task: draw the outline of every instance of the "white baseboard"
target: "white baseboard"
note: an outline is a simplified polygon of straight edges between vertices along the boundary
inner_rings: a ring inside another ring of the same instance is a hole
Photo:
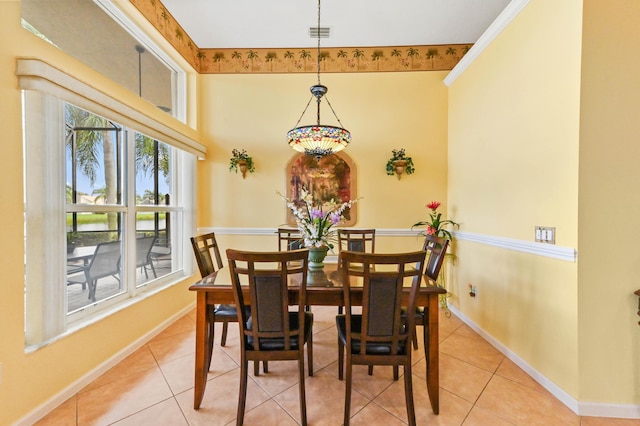
[[[194,308],[194,304],[192,304],[170,317],[153,329],[89,372],[38,407],[17,422],[17,426],[25,426],[32,425],[52,411],[61,404],[95,380],[100,376],[140,348],[176,321]]]
[[[453,306],[449,305],[449,309],[459,318],[488,342],[513,362],[576,414],[582,416],[636,419],[640,419],[640,405],[632,405],[589,402],[580,402],[566,392],[538,371],[532,367],[507,347],[495,339],[458,310]]]

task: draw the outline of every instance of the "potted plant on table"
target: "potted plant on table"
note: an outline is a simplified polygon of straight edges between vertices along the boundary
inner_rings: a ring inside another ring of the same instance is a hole
[[[323,262],[328,250],[333,248],[333,244],[337,239],[337,230],[335,226],[344,220],[343,212],[358,200],[351,200],[339,204],[332,199],[328,202],[320,202],[314,199],[313,195],[303,187],[301,191],[300,201],[297,202],[287,198],[277,191],[277,194],[286,201],[287,206],[292,212],[295,218],[298,229],[302,236],[302,241],[305,247],[309,248],[310,269],[321,269],[323,266]]]
[[[254,163],[252,157],[243,149],[240,151],[236,149],[232,149],[232,157],[230,158],[229,171],[234,171],[237,173],[239,168],[244,180],[246,176],[247,171],[252,174],[255,170]]]
[[[412,174],[415,170],[413,162],[411,157],[407,156],[404,148],[398,150],[394,149],[392,151],[392,157],[387,161],[386,168],[386,173],[391,176],[395,174],[399,180],[404,172],[408,175]]]

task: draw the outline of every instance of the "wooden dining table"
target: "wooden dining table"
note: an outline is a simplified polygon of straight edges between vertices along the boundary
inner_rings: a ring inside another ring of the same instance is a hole
[[[207,375],[210,368],[213,344],[213,306],[220,304],[231,304],[235,303],[232,287],[228,284],[216,283],[219,274],[225,274],[227,269],[221,269],[193,284],[189,289],[196,292],[195,378],[194,395],[194,409],[199,409],[203,398],[207,380]],[[436,286],[424,276],[417,297],[417,307],[424,307],[428,317],[428,341],[424,342],[426,362],[426,382],[429,397],[434,414],[439,414],[439,340],[438,325],[439,319],[438,298],[440,294],[447,293],[445,289]],[[337,264],[326,263],[322,270],[309,271],[307,279],[307,305],[344,306],[344,294],[342,286],[342,276]],[[358,284],[352,283],[352,305],[362,305],[362,292],[358,292]],[[297,304],[292,290],[290,304]],[[298,285],[294,280],[289,284],[293,288]],[[408,299],[409,286],[403,296]],[[245,298],[249,298],[247,285]]]

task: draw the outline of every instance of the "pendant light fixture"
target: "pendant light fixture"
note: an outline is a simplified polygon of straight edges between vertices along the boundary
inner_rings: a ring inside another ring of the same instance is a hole
[[[287,139],[290,146],[295,150],[318,158],[335,153],[342,150],[347,147],[351,140],[351,135],[349,131],[342,127],[342,124],[336,114],[327,97],[325,99],[340,126],[341,127],[320,124],[320,107],[322,98],[327,93],[328,88],[320,83],[320,66],[321,62],[320,45],[320,15],[321,7],[320,0],[318,0],[317,56],[317,84],[310,87],[310,90],[312,95],[297,123],[295,128],[291,129],[287,134]],[[317,121],[315,125],[298,126],[308,107],[315,96],[317,107]]]

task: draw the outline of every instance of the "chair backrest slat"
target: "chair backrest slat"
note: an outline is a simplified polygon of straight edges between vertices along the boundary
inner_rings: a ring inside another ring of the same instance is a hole
[[[149,258],[151,250],[156,240],[156,236],[149,236],[147,237],[143,237],[136,239],[136,266],[140,267],[150,264],[150,258]]]
[[[426,235],[423,250],[427,251],[426,264],[424,274],[432,281],[437,281],[440,271],[444,261],[447,249],[449,244],[449,240],[445,238],[432,235]]]
[[[375,229],[362,229],[342,228],[338,230],[338,243],[340,251],[345,250],[357,252],[375,253]]]
[[[304,248],[304,243],[303,238],[300,232],[297,228],[291,228],[281,227],[277,229],[278,239],[278,251],[285,251],[296,250]]]
[[[200,273],[203,278],[222,268],[223,264],[219,249],[219,247],[215,238],[215,233],[209,233],[190,238]]]
[[[93,280],[113,275],[119,274],[120,272],[122,249],[121,241],[114,241],[97,244],[95,251],[88,268],[90,277]]]

